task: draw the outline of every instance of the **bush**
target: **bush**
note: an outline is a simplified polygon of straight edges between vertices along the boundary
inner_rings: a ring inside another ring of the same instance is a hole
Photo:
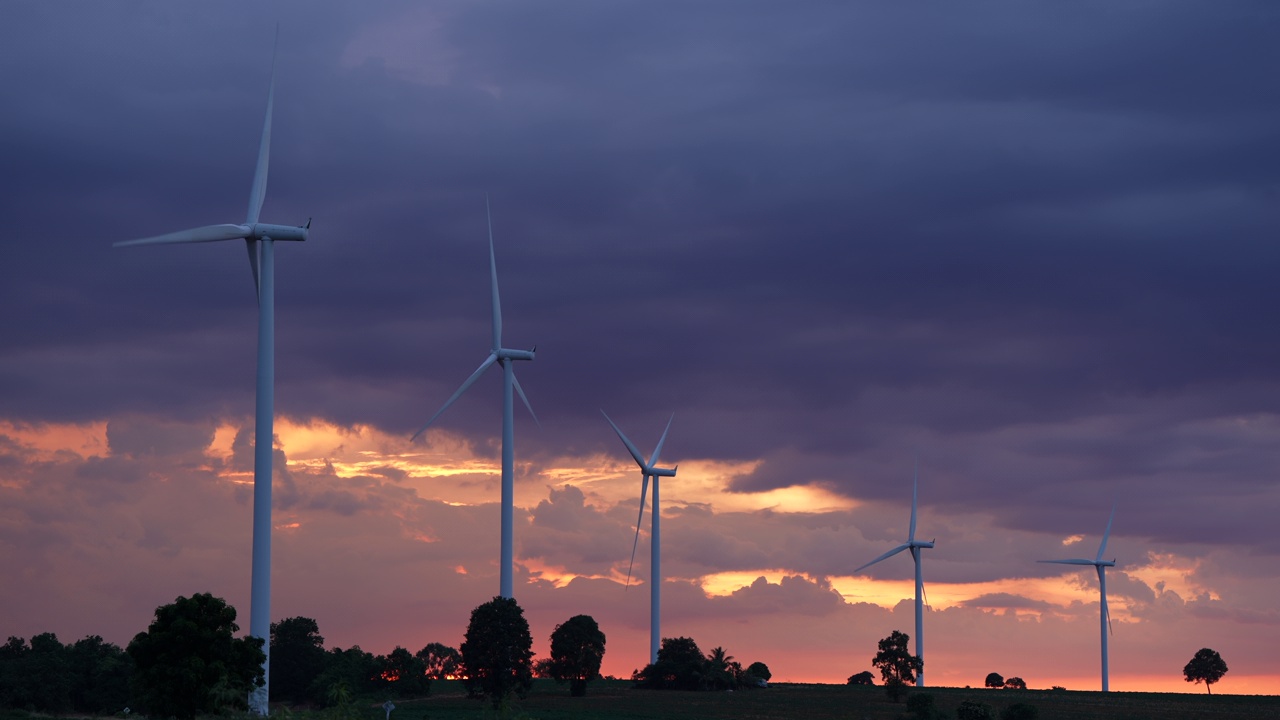
[[[907,712],[907,716],[915,720],[934,720],[943,716],[935,707],[935,700],[933,696],[925,693],[914,693],[909,696],[906,703]]]
[[[992,708],[984,703],[970,700],[966,700],[961,702],[956,711],[957,720],[995,720],[996,716]]]
[[[1035,706],[1025,703],[1018,702],[1007,707],[1000,713],[1000,720],[1037,720],[1038,716],[1038,710]]]
[[[847,685],[874,685],[874,675],[869,671],[864,671],[850,676],[847,681]]]

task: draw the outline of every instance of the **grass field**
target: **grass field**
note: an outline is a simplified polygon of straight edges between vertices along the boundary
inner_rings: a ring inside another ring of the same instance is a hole
[[[600,681],[592,683],[585,698],[570,698],[566,687],[547,680],[537,680],[529,697],[515,703],[510,717],[532,720],[693,720],[697,719],[780,720],[798,718],[857,720],[893,720],[907,713],[905,703],[890,703],[882,686],[866,687],[831,685],[778,684],[766,689],[732,692],[690,692],[634,690],[629,681]],[[955,709],[963,700],[974,700],[988,704],[997,712],[1016,702],[1031,704],[1039,710],[1039,720],[1274,720],[1280,717],[1280,696],[1213,695],[1060,691],[930,688],[920,691],[935,696],[935,707],[947,717],[955,718]],[[488,703],[467,699],[460,682],[436,682],[430,698],[398,702],[390,720],[452,720],[496,717]],[[362,711],[361,720],[383,720],[384,712],[375,705]]]

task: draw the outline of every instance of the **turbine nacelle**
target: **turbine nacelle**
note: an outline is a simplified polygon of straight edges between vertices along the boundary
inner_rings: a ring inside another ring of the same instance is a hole
[[[528,351],[502,348],[498,348],[494,353],[498,360],[520,360],[531,361],[535,359],[535,354],[536,348]]]
[[[199,227],[145,238],[115,242],[114,247],[122,247],[148,245],[199,243],[242,239],[250,241],[269,238],[273,240],[294,241],[305,241],[308,236],[310,221],[307,226],[291,226],[262,223],[242,224],[224,224]]]
[[[660,468],[652,467],[647,469],[647,473],[651,476],[656,477],[676,477],[678,466],[675,468]]]

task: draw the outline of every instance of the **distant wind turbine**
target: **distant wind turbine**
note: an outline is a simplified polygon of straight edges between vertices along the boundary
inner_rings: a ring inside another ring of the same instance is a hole
[[[855,574],[905,550],[909,550],[915,563],[915,656],[924,661],[923,640],[923,590],[921,549],[935,547],[934,541],[919,541],[915,539],[917,515],[918,461],[913,480],[913,496],[908,541],[900,545],[858,568],[854,572]],[[924,672],[917,673],[916,684],[920,687],[924,687]]]
[[[1115,514],[1115,505],[1114,505],[1095,559],[1079,559],[1042,560],[1037,562],[1043,563],[1094,566],[1098,577],[1100,593],[1101,674],[1101,687],[1103,692],[1109,692],[1108,634],[1110,627],[1110,619],[1106,591],[1105,568],[1116,566],[1116,560],[1106,561],[1102,559],[1105,551]]]
[[[274,92],[275,60],[273,51],[272,69],[263,129],[245,223],[204,226],[153,237],[114,243],[115,247],[209,242],[242,239],[246,241],[259,307],[258,346],[256,389],[253,532],[250,622],[250,635],[264,640],[264,677],[269,679],[270,590],[274,365],[274,241],[303,241],[307,239],[310,222],[300,227],[258,223],[266,192]],[[251,709],[261,715],[267,715],[268,686],[265,681],[263,686],[253,691],[249,699]]]
[[[678,468],[662,468],[657,466],[662,448],[674,416],[672,415],[650,459],[647,463],[636,447],[603,411],[601,411],[642,471],[642,483],[636,533],[627,578],[628,586],[634,561],[649,480],[653,480],[653,511],[651,515],[651,615],[650,642],[650,663],[655,663],[660,645],[661,589],[661,551],[660,532],[659,477],[675,477]]]
[[[502,321],[489,203],[486,196],[486,216],[488,221],[491,276],[492,314],[492,337],[491,352],[474,372],[427,422],[412,436],[414,441],[424,432],[494,363],[501,365],[503,372],[502,461],[500,565],[500,596],[513,599],[513,497],[514,435],[513,388],[519,395],[536,423],[537,419],[523,390],[514,374],[513,362],[519,360],[534,361],[536,347],[528,351],[503,348],[501,343]]]

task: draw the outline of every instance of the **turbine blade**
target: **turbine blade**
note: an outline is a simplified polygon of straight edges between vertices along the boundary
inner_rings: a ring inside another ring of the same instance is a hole
[[[670,427],[674,417],[674,412],[669,419],[669,421],[649,461],[649,467],[656,467],[659,461],[659,457]]]
[[[884,560],[911,547],[909,544],[902,544],[885,553],[873,560],[861,566],[854,570],[855,574],[866,568],[871,566]]]
[[[601,410],[602,414],[613,428],[618,436],[622,441],[634,459],[644,472],[648,473],[648,467],[640,453],[634,445],[622,432],[618,427],[605,412]],[[646,485],[647,483],[647,473],[646,475]]]
[[[633,541],[633,549],[628,569],[627,580],[624,589],[629,587],[629,581],[632,572],[636,550],[638,546],[638,538],[640,531],[645,503],[646,498],[649,475],[642,471],[642,489],[635,538]]]
[[[260,259],[257,241],[253,239],[246,239],[246,244],[248,252],[250,264],[254,282],[256,295],[260,301],[260,274],[259,269]]]
[[[913,479],[913,498],[909,530],[909,542],[914,542],[915,534],[917,523],[918,476],[918,461],[917,459],[916,470]]]
[[[1058,564],[1079,565],[1096,566],[1096,561],[1085,559],[1060,559],[1058,560],[1038,560],[1037,563]]]
[[[122,241],[114,243],[114,247],[211,242],[245,238],[251,234],[251,228],[245,225],[219,224],[188,229],[152,237]]]
[[[249,202],[246,224],[251,224],[257,223],[265,197],[267,185],[270,143],[273,108],[274,84],[279,27],[277,25],[275,45],[273,47],[273,57],[266,112],[258,157],[255,169]]]
[[[1114,503],[1113,508],[1104,533],[1098,552],[1096,560],[1100,563],[1102,561],[1114,518],[1116,508]]]
[[[429,420],[411,437],[411,442],[415,440],[452,404],[472,385],[479,376],[497,361],[497,356],[491,353],[473,373]]]
[[[1096,567],[1098,575],[1100,588],[1100,599],[1101,611],[1107,622],[1108,629],[1113,636],[1114,634],[1108,604],[1105,592],[1105,585],[1103,577],[1104,573],[1104,567],[1100,565]]]
[[[518,379],[513,372],[512,376],[514,387],[520,397],[536,423],[540,426],[538,419],[532,408],[530,403]],[[507,362],[511,362],[509,359]]]
[[[489,199],[486,192],[486,216],[488,224],[488,231],[491,266],[492,319],[492,348],[495,352],[501,348],[502,320],[496,266]]]

